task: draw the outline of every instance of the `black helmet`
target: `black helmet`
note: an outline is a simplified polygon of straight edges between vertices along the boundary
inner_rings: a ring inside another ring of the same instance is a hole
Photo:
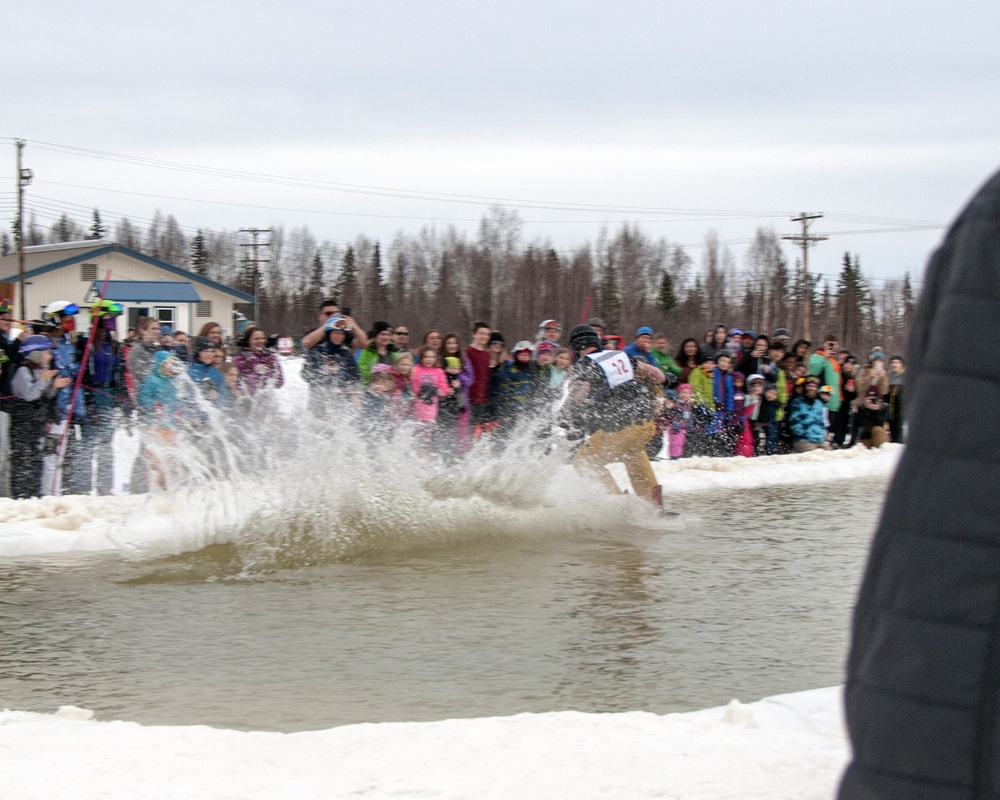
[[[570,346],[578,353],[588,348],[592,347],[597,349],[601,349],[601,339],[594,328],[586,324],[575,326],[570,334]]]

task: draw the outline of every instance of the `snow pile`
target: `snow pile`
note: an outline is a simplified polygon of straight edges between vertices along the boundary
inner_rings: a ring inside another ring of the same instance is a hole
[[[729,489],[747,489],[778,485],[791,485],[873,477],[886,477],[892,475],[904,446],[896,444],[886,444],[877,449],[868,449],[860,446],[844,450],[822,451],[755,458],[718,458],[698,457],[673,461],[654,461],[654,469],[664,488],[666,497],[671,493],[698,491],[720,488]],[[612,469],[621,483],[624,478],[624,469],[616,465]]]
[[[663,716],[642,712],[603,714],[563,712],[440,722],[364,724],[300,733],[242,732],[204,727],[144,727],[135,723],[89,721],[82,709],[65,709],[55,716],[9,711],[0,713],[0,768],[3,774],[3,796],[12,800],[115,798],[199,798],[203,800],[274,798],[388,797],[507,799],[667,798],[801,800],[831,798],[849,752],[840,715],[841,690],[833,688],[772,697],[755,703]]]

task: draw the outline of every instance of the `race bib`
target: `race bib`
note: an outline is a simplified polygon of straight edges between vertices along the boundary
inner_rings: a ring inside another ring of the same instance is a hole
[[[601,368],[612,388],[634,379],[633,367],[628,356],[623,351],[602,351],[589,354],[586,356]]]

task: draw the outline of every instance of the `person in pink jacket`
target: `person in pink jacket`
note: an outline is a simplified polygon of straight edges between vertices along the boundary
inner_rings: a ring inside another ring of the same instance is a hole
[[[438,351],[430,345],[419,348],[419,362],[413,369],[411,378],[414,401],[414,418],[420,423],[435,423],[438,414],[439,398],[450,394],[452,390],[444,370],[438,364]]]
[[[266,348],[267,336],[263,330],[252,325],[244,334],[239,343],[243,350],[232,360],[238,371],[240,388],[245,393],[252,396],[264,388],[280,388],[284,383],[283,371],[277,354]]]

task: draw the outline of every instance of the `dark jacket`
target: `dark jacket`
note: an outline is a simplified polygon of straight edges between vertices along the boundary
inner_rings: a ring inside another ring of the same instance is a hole
[[[957,342],[975,341],[1000,318],[1000,173],[973,198],[930,261],[908,348],[911,357],[907,372],[909,439],[887,496],[856,607],[846,686],[846,712],[854,755],[840,789],[839,800],[931,800],[967,800],[998,797],[1000,790],[1000,529],[1000,494],[997,490],[996,455],[1000,450],[1000,428],[991,420],[1000,402],[1000,362],[974,347],[956,347]],[[949,386],[949,414],[940,414],[940,387]]]

